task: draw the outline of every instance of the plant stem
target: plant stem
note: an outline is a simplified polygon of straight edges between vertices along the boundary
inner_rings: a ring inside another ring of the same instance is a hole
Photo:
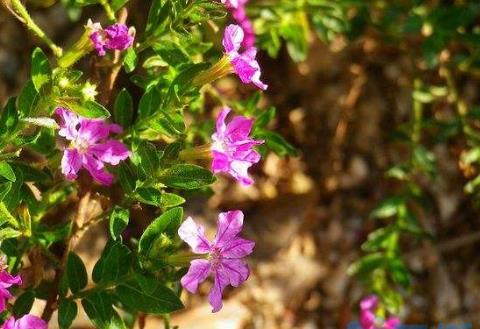
[[[58,47],[32,19],[25,7],[20,0],[10,0],[14,11],[25,25],[29,29],[36,35],[44,42],[49,46],[56,57],[60,57],[62,54],[62,48]]]
[[[109,20],[113,22],[117,21],[116,20],[115,14],[113,10],[107,0],[101,0],[100,3],[103,7],[106,13]]]

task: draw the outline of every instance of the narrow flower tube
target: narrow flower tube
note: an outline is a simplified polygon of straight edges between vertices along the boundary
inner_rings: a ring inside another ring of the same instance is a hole
[[[237,235],[241,233],[243,226],[244,214],[239,210],[223,212],[219,214],[218,221],[218,229],[215,238],[211,243],[205,235],[204,228],[196,223],[191,217],[188,217],[179,228],[178,233],[181,239],[187,243],[192,249],[193,253],[203,255],[203,258],[192,260],[188,272],[182,277],[181,281],[182,287],[191,293],[196,293],[200,283],[206,280],[209,275],[213,277],[214,283],[208,297],[213,312],[217,312],[223,307],[222,298],[223,290],[229,285],[237,287],[248,279],[250,271],[243,258],[251,254],[255,245],[253,241],[241,238]]]

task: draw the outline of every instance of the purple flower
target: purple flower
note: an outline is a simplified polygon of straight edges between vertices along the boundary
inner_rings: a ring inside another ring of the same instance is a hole
[[[371,295],[364,298],[360,303],[360,323],[363,329],[393,329],[397,328],[400,324],[400,320],[398,317],[392,316],[388,318],[384,321],[376,317],[375,312],[377,308],[378,302],[378,297],[374,295]]]
[[[124,50],[132,46],[134,38],[129,32],[128,27],[124,24],[118,24],[118,23],[111,25],[107,28],[103,29],[99,23],[92,23],[90,20],[87,25],[92,31],[90,38],[99,56],[103,56],[106,54],[106,50]]]
[[[222,3],[228,8],[237,8],[244,5],[249,1],[247,0],[221,0]]]
[[[6,301],[14,296],[9,292],[8,288],[9,288],[13,285],[20,285],[22,284],[22,280],[20,276],[19,275],[15,276],[11,275],[6,269],[2,269],[0,272],[0,312],[1,312],[5,311],[6,307]]]
[[[42,319],[38,317],[33,315],[28,314],[16,320],[12,315],[2,326],[1,329],[47,329],[47,323]]]
[[[256,59],[256,55],[257,51],[255,47],[249,47],[242,53],[239,52],[241,45],[245,38],[244,30],[238,25],[230,24],[232,25],[227,26],[224,33],[223,44],[226,53],[230,60],[235,72],[244,84],[252,83],[262,90],[266,90],[268,86],[260,81],[261,71],[260,67]]]
[[[104,169],[104,163],[108,163],[112,165],[118,165],[120,161],[127,159],[130,153],[124,144],[116,140],[108,139],[110,133],[119,133],[123,131],[119,125],[111,124],[99,119],[89,119],[81,117],[63,108],[56,108],[56,113],[61,119],[59,135],[64,137],[71,142],[68,148],[65,149],[61,164],[62,172],[68,180],[75,180],[79,171],[82,167],[86,169],[95,180],[104,185],[111,185],[114,176]]]
[[[217,118],[216,123],[216,131],[212,136],[212,154],[213,158],[212,165],[212,170],[214,173],[225,172],[231,175],[242,184],[246,186],[253,184],[253,179],[249,177],[248,170],[252,165],[258,163],[261,158],[260,154],[252,148],[265,142],[261,140],[255,140],[249,137],[254,121],[243,116],[236,116],[226,125],[225,120],[231,109],[227,107],[224,107]]]
[[[219,213],[218,222],[218,230],[213,242],[211,242],[205,237],[204,228],[196,223],[190,216],[183,222],[178,231],[179,237],[189,245],[194,253],[207,255],[205,259],[198,259],[191,261],[189,270],[186,275],[182,277],[181,283],[184,288],[191,293],[196,293],[198,287],[211,273],[214,279],[214,284],[209,294],[209,303],[213,308],[212,312],[218,312],[222,307],[222,294],[225,287],[229,285],[237,287],[249,278],[249,266],[241,259],[252,253],[255,242],[238,237],[242,229],[244,215],[240,210]]]

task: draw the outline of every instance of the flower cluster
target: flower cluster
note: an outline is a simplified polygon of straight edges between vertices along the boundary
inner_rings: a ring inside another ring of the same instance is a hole
[[[230,113],[231,109],[225,106],[217,117],[216,126],[216,131],[212,136],[212,157],[213,155],[212,169],[214,173],[224,172],[230,174],[243,185],[247,186],[253,184],[253,180],[248,176],[248,169],[254,164],[258,163],[261,158],[260,154],[252,148],[265,142],[261,140],[255,140],[249,137],[254,121],[243,116],[235,116],[227,125],[225,122],[226,116]]]
[[[226,54],[229,58],[231,64],[235,72],[244,84],[252,83],[262,90],[265,90],[269,87],[260,80],[261,70],[256,58],[257,50],[255,47],[249,47],[244,51],[240,53],[240,49],[245,38],[244,30],[238,25],[230,24],[232,25],[227,26],[224,33],[223,46]]]
[[[1,329],[47,329],[47,323],[43,320],[33,315],[28,314],[16,320],[12,315],[2,326]],[[22,285],[22,278],[18,275],[11,275],[4,267],[0,272],[0,312],[4,312],[6,309],[6,303],[9,299],[13,297],[8,289],[13,285]]]
[[[245,34],[245,38],[243,39],[242,44],[245,48],[249,48],[254,46],[256,41],[255,31],[254,30],[253,25],[251,21],[248,17],[246,11],[246,5],[249,0],[222,0],[222,2],[230,11],[233,17],[236,22],[243,30]]]
[[[363,329],[396,329],[400,324],[400,320],[398,317],[392,316],[386,319],[384,319],[377,317],[376,312],[379,303],[378,297],[374,295],[371,295],[364,298],[360,303],[360,323]]]
[[[243,227],[243,223],[244,215],[240,210],[219,213],[218,222],[218,231],[212,243],[206,237],[203,227],[195,223],[191,216],[185,220],[178,231],[180,238],[186,242],[191,248],[194,253],[205,255],[205,258],[192,260],[187,274],[181,280],[182,286],[188,291],[195,294],[199,284],[203,282],[211,273],[214,279],[214,283],[209,295],[209,302],[213,308],[213,312],[218,312],[222,307],[222,293],[226,286],[230,285],[237,287],[245,281],[246,281],[249,275],[249,270],[248,265],[241,259],[252,253],[255,243],[249,240],[238,237]]]
[[[94,23],[89,21],[87,25],[91,32],[90,35],[90,39],[96,51],[99,56],[106,56],[106,50],[125,50],[133,45],[134,38],[129,29],[125,24],[121,24],[117,23],[109,26],[103,29],[100,23]]]
[[[60,119],[60,126],[59,135],[70,141],[70,145],[65,149],[61,163],[62,173],[70,180],[76,179],[81,168],[85,168],[96,181],[104,185],[110,185],[113,180],[113,175],[105,170],[105,163],[116,165],[129,157],[130,153],[126,146],[119,141],[112,139],[108,139],[110,133],[121,133],[122,129],[119,125],[111,124],[99,119],[89,119],[77,116],[76,114],[64,108],[58,107],[56,113]]]

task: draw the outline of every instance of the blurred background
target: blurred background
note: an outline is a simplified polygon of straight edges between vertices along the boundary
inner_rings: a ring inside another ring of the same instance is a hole
[[[269,154],[254,171],[257,184],[249,188],[242,188],[223,177],[214,185],[215,193],[209,197],[194,197],[186,206],[186,211],[208,227],[210,234],[214,234],[216,214],[223,209],[242,208],[247,217],[245,235],[257,243],[251,261],[252,277],[240,288],[227,291],[223,311],[212,315],[205,298],[209,285],[202,286],[200,295],[183,295],[187,308],[173,315],[172,324],[184,329],[326,329],[346,328],[349,322],[358,318],[358,302],[368,291],[360,278],[348,274],[348,267],[362,255],[361,246],[374,229],[384,226],[384,222],[370,219],[371,212],[387,197],[404,188],[404,183],[385,174],[391,167],[409,158],[412,150],[402,137],[414,116],[416,81],[420,76],[424,85],[448,85],[438,68],[442,61],[457,64],[455,55],[467,53],[471,64],[462,70],[452,70],[457,92],[472,113],[479,98],[477,61],[479,53],[475,43],[462,44],[461,32],[474,31],[480,23],[476,1],[330,1],[340,3],[352,36],[331,28],[323,34],[313,32],[315,27],[321,30],[321,18],[313,20],[312,30],[304,35],[308,49],[303,58],[283,44],[274,59],[265,50],[259,54],[264,80],[270,87],[261,102],[262,106],[276,106],[278,116],[273,127],[298,150],[297,156],[283,158]],[[424,105],[421,140],[428,152],[425,156],[434,158],[434,174],[410,177],[421,190],[422,207],[412,209],[427,237],[409,236],[401,241],[401,257],[411,273],[410,285],[399,292],[407,301],[401,315],[406,323],[434,324],[456,322],[480,323],[480,311],[480,224],[475,193],[465,193],[465,185],[476,177],[475,163],[462,161],[462,155],[475,147],[452,123],[456,117],[456,100],[445,94],[425,94],[433,100],[420,102]],[[3,7],[0,13],[0,104],[4,104],[8,96],[16,95],[27,78],[31,51],[40,44]],[[82,24],[73,22],[64,7],[54,1],[30,0],[34,19],[60,45],[72,44],[83,31]],[[443,10],[437,21],[449,25],[454,33],[431,42],[433,55],[424,44],[436,29],[435,25],[398,19],[422,6],[428,11]],[[91,270],[107,239],[106,229],[99,227],[84,237],[77,250]],[[217,82],[216,89],[239,99],[254,92],[240,85],[234,77]],[[141,26],[147,12],[148,1],[132,0],[129,5],[129,22]],[[90,17],[103,18],[96,8],[88,7],[75,18],[84,23]],[[146,328],[163,328],[163,321],[147,317]],[[84,316],[73,326],[77,329],[92,327]],[[354,20],[362,9],[369,21]],[[479,128],[475,116],[468,124],[473,131]],[[314,8],[296,17],[315,17]],[[405,32],[407,22],[416,29]],[[361,9],[349,3],[363,2]],[[431,55],[437,62],[430,66]],[[268,40],[260,38],[260,42],[268,45]]]

